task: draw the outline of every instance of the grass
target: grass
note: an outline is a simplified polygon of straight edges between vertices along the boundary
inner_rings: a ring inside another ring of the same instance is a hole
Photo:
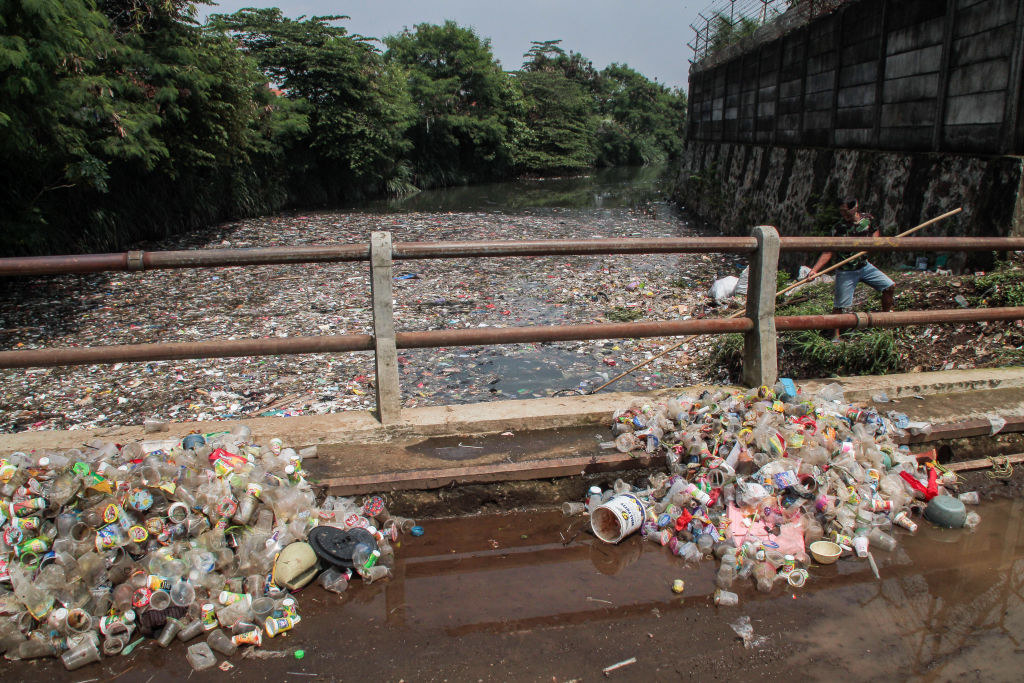
[[[995,269],[981,276],[976,277],[974,283],[976,292],[971,301],[972,305],[991,307],[1016,306],[1024,306],[1024,270],[1019,263],[1000,262]]]
[[[640,308],[629,308],[616,306],[606,312],[606,317],[613,322],[631,322],[639,319],[644,316],[644,311]]]
[[[842,343],[832,344],[830,331],[801,331],[780,333],[778,338],[780,375],[797,378],[824,377],[836,375],[883,374],[902,371],[905,367],[899,349],[902,331],[885,329],[869,329],[861,331],[849,331],[842,334]],[[832,284],[818,283],[806,287],[789,297],[794,303],[781,302],[777,309],[777,316],[827,314],[832,311]],[[713,364],[727,369],[731,378],[737,381],[742,365],[743,336],[738,334],[725,335],[710,359]],[[874,297],[867,308],[877,308]]]

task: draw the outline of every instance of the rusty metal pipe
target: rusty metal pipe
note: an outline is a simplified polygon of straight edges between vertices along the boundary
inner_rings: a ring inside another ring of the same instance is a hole
[[[1024,238],[1018,237],[908,237],[904,238],[886,237],[873,238],[800,236],[785,236],[780,238],[780,250],[786,252],[805,252],[838,251],[846,252],[867,251],[922,252],[929,251],[1011,251],[1024,250]]]
[[[301,246],[242,249],[216,249],[119,253],[5,258],[0,259],[0,276],[29,276],[50,274],[211,267],[365,261],[369,260],[369,246],[340,244],[314,247]]]
[[[349,335],[210,341],[211,342],[161,343],[78,348],[58,348],[0,352],[0,368],[44,367],[125,362],[137,362],[207,358],[363,351],[374,350],[372,335],[356,334]]]
[[[216,249],[0,258],[0,276],[29,276],[51,274],[184,268],[364,261],[369,260],[369,246],[360,244],[337,244],[321,246],[305,246],[240,249]],[[697,237],[637,240],[623,239],[442,242],[432,243],[395,243],[392,257],[398,260],[410,259],[527,256],[553,256],[664,253],[751,253],[756,247],[753,237]],[[977,238],[947,237],[879,238],[781,237],[781,250],[789,252],[842,251],[1009,251],[1024,250],[1024,238],[981,237]]]
[[[1008,321],[1024,319],[1024,307],[1004,307],[1000,308],[965,309],[944,309],[927,311],[873,312],[862,312],[843,314],[784,316],[776,317],[775,322],[777,331],[840,329],[879,327],[887,328],[926,324]]]
[[[558,240],[497,241],[438,242],[417,242],[395,243],[393,247],[393,259],[412,259],[486,257],[631,254],[662,253],[750,253],[756,249],[756,239],[748,237],[693,237],[689,238]]]
[[[0,276],[22,276],[65,273],[83,273],[128,270],[128,252],[121,253],[92,254],[57,256],[14,257],[0,259]]]
[[[691,335],[716,333],[745,332],[753,329],[753,322],[748,318],[714,318],[709,319],[647,323],[620,323],[562,326],[541,326],[502,328],[479,328],[414,332],[400,332],[396,334],[396,347],[401,348],[424,348],[541,342],[568,341]]]
[[[323,246],[307,246],[231,249],[186,250],[177,251],[148,252],[143,255],[143,262],[146,269],[155,269],[234,266],[331,262],[369,261],[370,246],[359,244],[336,244]]]

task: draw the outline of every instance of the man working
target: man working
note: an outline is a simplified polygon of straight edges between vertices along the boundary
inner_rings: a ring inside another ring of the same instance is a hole
[[[851,312],[855,288],[859,282],[864,282],[881,293],[881,306],[883,311],[892,311],[895,294],[895,286],[892,280],[868,261],[864,255],[845,264],[835,271],[834,300],[833,313]],[[875,225],[873,216],[860,212],[857,199],[848,199],[839,204],[841,219],[833,228],[832,237],[877,237],[881,234]],[[812,280],[816,278],[820,270],[826,266],[835,254],[841,262],[854,254],[852,252],[836,254],[832,252],[824,252],[811,269],[807,279]],[[836,328],[833,341],[838,343],[840,335]]]

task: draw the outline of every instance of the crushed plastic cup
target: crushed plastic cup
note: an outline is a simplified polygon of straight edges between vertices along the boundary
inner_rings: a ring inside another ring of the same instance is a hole
[[[956,497],[965,504],[972,505],[980,505],[980,497],[977,491],[972,491],[970,492],[965,492],[961,493]]]
[[[214,667],[216,665],[217,659],[210,647],[206,642],[195,644],[189,647],[186,654],[186,659],[195,671],[200,671]]]

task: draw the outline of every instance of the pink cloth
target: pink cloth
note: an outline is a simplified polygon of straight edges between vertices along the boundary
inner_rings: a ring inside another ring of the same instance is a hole
[[[804,542],[802,525],[796,523],[783,524],[778,535],[772,534],[768,532],[763,521],[758,520],[748,527],[744,520],[744,514],[735,505],[730,504],[727,511],[733,542],[737,547],[748,541],[763,543],[768,549],[775,549],[784,554],[796,555],[804,553]]]

